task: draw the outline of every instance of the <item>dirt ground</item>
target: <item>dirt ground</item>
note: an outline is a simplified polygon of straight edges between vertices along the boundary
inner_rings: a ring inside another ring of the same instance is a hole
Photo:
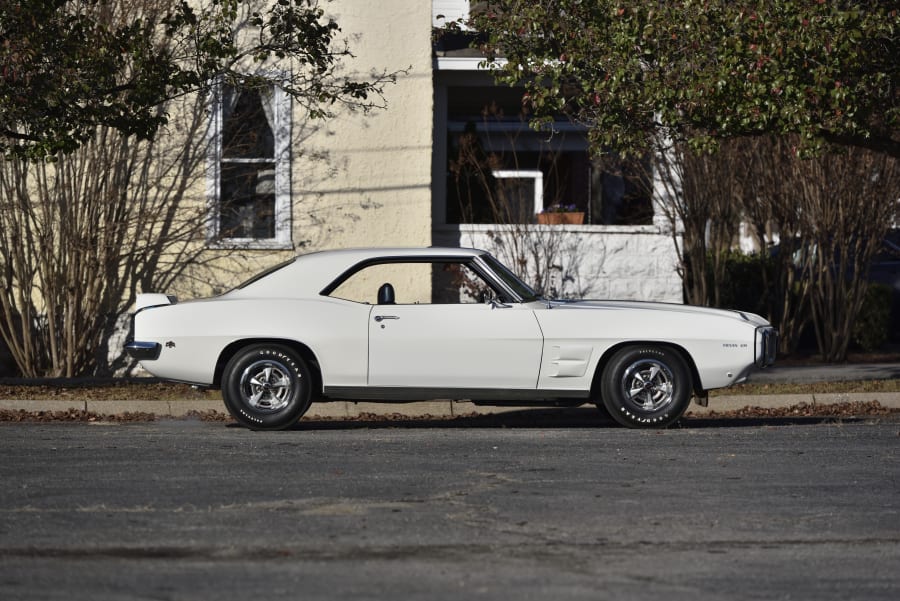
[[[186,384],[164,382],[148,378],[127,378],[125,379],[95,379],[31,381],[10,379],[0,381],[0,399],[7,400],[77,400],[81,399],[100,400],[168,400],[191,399],[221,399],[220,393],[216,390],[201,390]]]

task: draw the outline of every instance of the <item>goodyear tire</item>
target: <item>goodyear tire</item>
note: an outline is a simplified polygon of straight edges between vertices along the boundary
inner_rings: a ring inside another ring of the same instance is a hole
[[[601,396],[603,406],[618,423],[633,428],[665,428],[680,418],[689,405],[692,394],[692,385],[690,372],[682,356],[676,351],[667,347],[651,345],[638,345],[622,348],[611,358],[602,375]]]
[[[254,430],[274,430],[288,428],[295,424],[310,406],[312,381],[309,369],[303,359],[293,350],[285,346],[273,344],[252,345],[241,350],[228,362],[223,373],[222,392],[224,402],[231,415],[240,423]]]

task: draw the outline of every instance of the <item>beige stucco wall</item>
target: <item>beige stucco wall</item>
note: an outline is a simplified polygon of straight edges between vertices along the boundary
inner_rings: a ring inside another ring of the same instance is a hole
[[[431,2],[400,0],[365,2],[357,0],[338,0],[325,7],[339,24],[357,58],[347,61],[347,73],[364,77],[374,71],[407,71],[398,75],[396,83],[385,86],[385,109],[364,114],[343,112],[328,122],[309,122],[298,109],[294,115],[295,152],[303,155],[295,157],[292,178],[294,210],[294,243],[302,250],[362,246],[414,246],[431,244],[431,165],[433,116],[431,54]]]
[[[300,253],[331,248],[370,246],[426,246],[431,244],[431,205],[433,104],[430,2],[399,0],[365,2],[358,0],[336,0],[322,4],[327,16],[335,19],[342,30],[336,35],[337,47],[346,42],[353,56],[341,58],[342,75],[366,81],[380,73],[396,73],[396,82],[383,85],[384,99],[369,98],[381,106],[367,112],[332,106],[333,118],[310,120],[299,103],[292,103],[291,160],[291,243],[287,247],[261,249],[207,246],[201,265],[192,266],[169,291],[187,299],[221,293],[256,273]],[[195,167],[186,193],[187,205],[204,212],[208,202],[205,166],[202,160]],[[190,107],[172,106],[172,121],[164,134],[178,147],[191,115]],[[285,69],[285,65],[247,65],[248,70]],[[193,134],[193,145],[205,150],[203,132]],[[206,245],[201,235],[194,243]]]

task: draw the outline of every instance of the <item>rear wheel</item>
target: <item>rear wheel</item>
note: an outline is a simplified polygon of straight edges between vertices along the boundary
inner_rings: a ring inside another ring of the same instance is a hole
[[[678,352],[666,347],[651,345],[638,345],[622,348],[612,358],[603,372],[601,383],[602,405],[617,422],[631,428],[663,428],[677,421],[686,410],[690,403],[692,386],[690,372],[684,360]]]
[[[237,421],[250,428],[259,430],[282,429],[292,426],[309,408],[311,401],[311,382],[310,371],[303,359],[293,350],[285,346],[273,344],[252,345],[241,350],[228,362],[223,373],[222,389],[223,399],[230,413]]]

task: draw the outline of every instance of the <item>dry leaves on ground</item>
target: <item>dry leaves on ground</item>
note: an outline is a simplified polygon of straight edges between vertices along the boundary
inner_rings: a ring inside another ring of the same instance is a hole
[[[747,406],[741,409],[726,411],[711,411],[707,413],[687,416],[684,421],[689,424],[692,419],[705,420],[821,418],[843,419],[900,416],[900,409],[885,407],[876,401],[862,402],[857,401],[828,404],[802,403],[786,407],[771,408]],[[559,411],[552,415],[542,414],[538,409],[484,415],[475,413],[451,417],[434,416],[427,414],[416,416],[368,413],[353,417],[339,418],[306,417],[303,422],[326,422],[395,423],[426,422],[458,426],[507,427],[525,423],[537,425],[543,422],[549,427],[553,427],[563,413]],[[0,410],[0,422],[103,422],[122,423],[180,419],[219,422],[233,422],[232,418],[223,412],[211,411],[191,411],[178,418],[139,412],[128,412],[112,415],[103,415],[82,410],[71,409],[63,411]],[[588,412],[591,417],[596,417],[600,413]],[[568,419],[563,423],[572,423]]]

